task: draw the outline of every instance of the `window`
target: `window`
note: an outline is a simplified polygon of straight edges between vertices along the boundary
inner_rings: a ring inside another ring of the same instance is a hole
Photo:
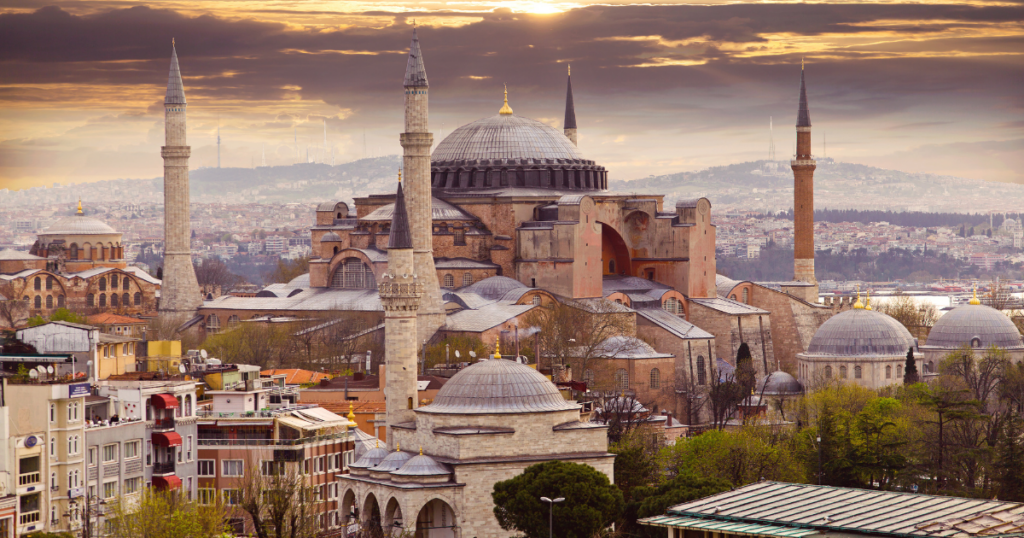
[[[848,376],[848,371],[846,366],[844,365],[845,366],[840,366],[839,372],[840,374],[840,378],[845,380]]]
[[[97,450],[96,447],[90,447],[88,450],[88,466],[95,466],[97,462],[96,459],[96,454]]]
[[[187,460],[192,462],[193,456],[193,438],[190,434],[188,437],[187,435],[186,452]]]
[[[595,374],[593,370],[588,368],[584,370],[583,379],[584,383],[586,383],[588,390],[594,386],[595,380]]]
[[[215,460],[198,460],[198,476],[203,477],[212,477],[216,476],[215,471]]]
[[[116,275],[111,275],[110,280],[111,278],[111,288],[115,290],[118,288],[118,283],[119,283],[118,279],[118,275],[114,274]]]
[[[141,487],[142,477],[136,477],[124,480],[124,494],[128,495],[136,493],[140,491]]]
[[[80,405],[78,402],[74,402],[69,405],[68,420],[70,422],[77,422],[79,419],[79,413]]]
[[[56,404],[51,403],[49,407],[49,421],[52,423],[56,422],[57,418],[56,413]]]
[[[136,292],[134,295],[134,305],[136,306],[140,306],[141,304],[141,297],[142,297],[140,292]]]
[[[112,292],[111,297],[111,306],[115,307],[119,306],[119,298],[118,294]]]
[[[130,305],[130,297],[128,293],[123,293],[122,296],[122,306],[126,307]]]
[[[38,309],[42,307],[42,301],[41,296],[38,295],[34,297],[34,308]]]
[[[454,231],[454,245],[458,246],[462,246],[466,245],[465,236],[465,229],[461,228],[456,228]]]
[[[896,370],[896,374],[898,378],[902,378],[904,374],[903,373],[903,366],[901,365],[897,365]]]
[[[239,477],[243,476],[243,460],[222,460],[222,471],[221,475],[224,477]]]
[[[886,379],[891,379],[892,375],[892,367],[891,365],[887,365],[885,369],[885,373]]]
[[[104,463],[115,462],[118,458],[118,445],[114,443],[102,447],[102,460]]]
[[[541,296],[539,295],[534,295],[532,299],[532,304],[535,306],[540,306],[542,301]]]
[[[854,367],[854,376],[857,380],[862,378],[862,367],[858,365]]]
[[[95,298],[94,294],[90,293],[88,293],[86,298],[87,306],[90,307],[94,307],[95,305]]]
[[[348,470],[350,465],[354,460],[354,450],[350,450],[343,453],[343,470]]]
[[[199,504],[208,505],[215,503],[216,493],[216,488],[197,488],[197,499]]]
[[[46,306],[49,310],[53,308],[53,296],[48,295],[46,298]]]
[[[261,473],[265,476],[276,476],[283,475],[284,473],[285,462],[281,461],[273,461],[263,460],[261,463]]]
[[[79,441],[80,439],[78,435],[74,435],[72,436],[68,436],[68,455],[74,455],[79,453]]]
[[[106,295],[102,293],[99,296],[99,306],[101,307],[105,307],[106,305]]]
[[[467,272],[463,274],[462,285],[464,287],[473,284],[473,278],[471,274]]]
[[[146,465],[151,467],[152,463],[152,441],[148,439],[146,441]],[[147,406],[147,412],[149,409]]]
[[[660,389],[660,369],[655,368],[650,371],[650,389]]]
[[[51,437],[50,442],[50,457],[52,458],[56,458],[56,439],[55,437]]]
[[[233,327],[238,325],[240,321],[238,316],[236,315],[232,315],[228,318],[227,323],[229,327]]]
[[[629,389],[629,378],[628,373],[625,369],[621,369],[621,368],[616,371],[615,376],[615,382],[616,390],[621,393]]]
[[[140,450],[141,442],[142,441],[138,440],[131,441],[125,442],[124,447],[124,459],[132,459],[140,457]]]
[[[705,365],[705,360],[703,356],[698,356],[697,361],[697,385],[705,385],[707,382],[707,377]]]
[[[130,288],[129,287],[130,280],[126,275],[123,279],[123,284],[122,289],[127,292]]]
[[[34,280],[34,290],[40,290],[42,289],[41,285],[42,281],[40,277],[36,277]]]
[[[101,277],[98,282],[99,284],[99,291],[106,291],[107,287],[107,283],[106,279]]]
[[[186,488],[186,494],[187,500],[191,501],[193,498],[193,477],[187,477]]]
[[[219,332],[220,327],[220,323],[219,318],[216,314],[210,314],[207,319],[207,323],[206,328],[207,331],[215,334]]]
[[[443,287],[449,288],[453,288],[454,286],[454,276],[450,274],[445,274],[444,276],[443,283]]]
[[[65,296],[63,295],[59,295],[57,299],[57,307],[62,308],[66,306],[65,301]]]
[[[832,378],[832,367],[830,366],[826,366],[825,369],[825,377],[828,378]]]
[[[331,283],[331,288],[360,289],[370,289],[376,287],[376,279],[369,267],[358,258],[351,257],[343,260],[335,271]]]
[[[111,499],[117,496],[118,492],[118,484],[116,480],[112,481],[106,482],[103,483],[103,499]]]
[[[240,494],[238,489],[222,489],[223,500],[226,505],[235,505],[239,504],[240,500]]]
[[[670,313],[677,315],[681,315],[684,314],[683,306],[681,301],[674,297],[669,297],[663,304],[663,309]]]
[[[51,485],[50,487],[54,490],[58,489],[57,475],[56,472],[52,472],[51,475],[51,482],[50,480]],[[70,478],[71,472],[70,474],[69,472],[69,480]]]
[[[742,291],[742,302],[745,303],[749,303],[749,289],[745,288]]]

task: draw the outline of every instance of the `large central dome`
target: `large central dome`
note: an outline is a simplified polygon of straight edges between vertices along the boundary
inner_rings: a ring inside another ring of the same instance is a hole
[[[914,344],[913,338],[907,329],[895,319],[879,312],[862,309],[854,309],[837,314],[826,321],[815,333],[804,355],[821,357],[834,356],[841,357],[864,356],[893,356],[904,355]]]
[[[457,128],[440,143],[431,155],[434,162],[486,159],[560,159],[583,160],[579,151],[565,135],[551,127],[538,121],[509,114],[499,114],[488,118],[481,119]]]
[[[433,189],[440,191],[490,190],[516,188],[593,191],[607,189],[607,173],[604,168],[584,158],[572,141],[562,133],[539,121],[516,116],[509,111],[464,125],[456,129],[439,143],[431,157],[431,182]]]

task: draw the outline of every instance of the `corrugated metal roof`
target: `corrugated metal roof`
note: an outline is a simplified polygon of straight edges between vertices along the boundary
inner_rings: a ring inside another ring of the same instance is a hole
[[[431,200],[432,219],[446,221],[475,221],[479,219],[463,210],[443,200],[434,197]],[[390,203],[379,207],[359,220],[363,222],[392,221],[394,213],[394,203]]]
[[[754,524],[671,516],[666,515],[647,518],[640,521],[641,523],[652,526],[669,527],[699,530],[706,530],[732,534],[762,536],[774,536],[790,538],[798,538],[819,533],[813,529],[795,528],[758,524]]]
[[[639,315],[671,333],[679,338],[686,339],[710,339],[715,337],[713,335],[686,321],[685,319],[666,311],[660,307],[640,308],[636,310]]]
[[[481,332],[494,327],[537,307],[533,305],[511,305],[495,303],[480,306],[479,308],[459,311],[448,315],[445,324],[445,329],[451,331]]]
[[[205,309],[242,310],[295,311],[314,311],[337,310],[360,311],[383,311],[377,289],[356,289],[308,288],[291,297],[246,297],[224,296],[204,304]]]
[[[768,311],[740,302],[729,299],[721,298],[690,298],[689,301],[727,314],[759,314],[768,315]]]
[[[977,536],[1011,535],[1024,536],[1024,504],[1017,503],[919,494],[773,482],[765,481],[669,508],[668,516],[699,518],[704,521],[719,521],[835,532],[854,532],[878,536],[936,536],[954,538]]]

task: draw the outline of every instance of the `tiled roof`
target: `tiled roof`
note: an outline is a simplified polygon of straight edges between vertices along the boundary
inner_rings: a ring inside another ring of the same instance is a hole
[[[322,379],[330,379],[330,376],[324,373],[301,369],[271,369],[261,371],[261,376],[271,376],[285,374],[285,383],[289,385],[296,385],[308,383],[318,383]]]
[[[148,324],[148,320],[146,320],[119,315],[111,313],[101,313],[99,314],[91,315],[87,317],[88,323],[95,325],[122,324]]]

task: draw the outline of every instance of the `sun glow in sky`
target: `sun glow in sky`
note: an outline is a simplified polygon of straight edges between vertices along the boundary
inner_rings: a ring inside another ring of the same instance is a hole
[[[328,121],[328,145],[340,161],[400,151],[402,79],[412,26],[417,25],[431,86],[431,125],[437,140],[461,124],[496,113],[505,83],[516,113],[558,126],[564,104],[566,64],[571,62],[581,150],[608,168],[613,179],[629,179],[766,157],[769,117],[774,118],[776,148],[784,155],[791,148],[800,60],[805,57],[815,138],[828,134],[828,155],[849,162],[1002,181],[1024,182],[1024,4],[1018,1],[946,0],[827,2],[705,0],[701,2],[473,1],[418,1],[152,0],[144,3],[115,0],[26,0],[0,11],[0,189],[119,178],[152,178],[161,175],[162,109],[172,37],[176,38],[189,105],[188,132],[193,168],[214,162],[216,130],[221,129],[225,165],[246,166],[266,145],[268,164],[290,164],[303,147],[323,152],[323,121]]]

